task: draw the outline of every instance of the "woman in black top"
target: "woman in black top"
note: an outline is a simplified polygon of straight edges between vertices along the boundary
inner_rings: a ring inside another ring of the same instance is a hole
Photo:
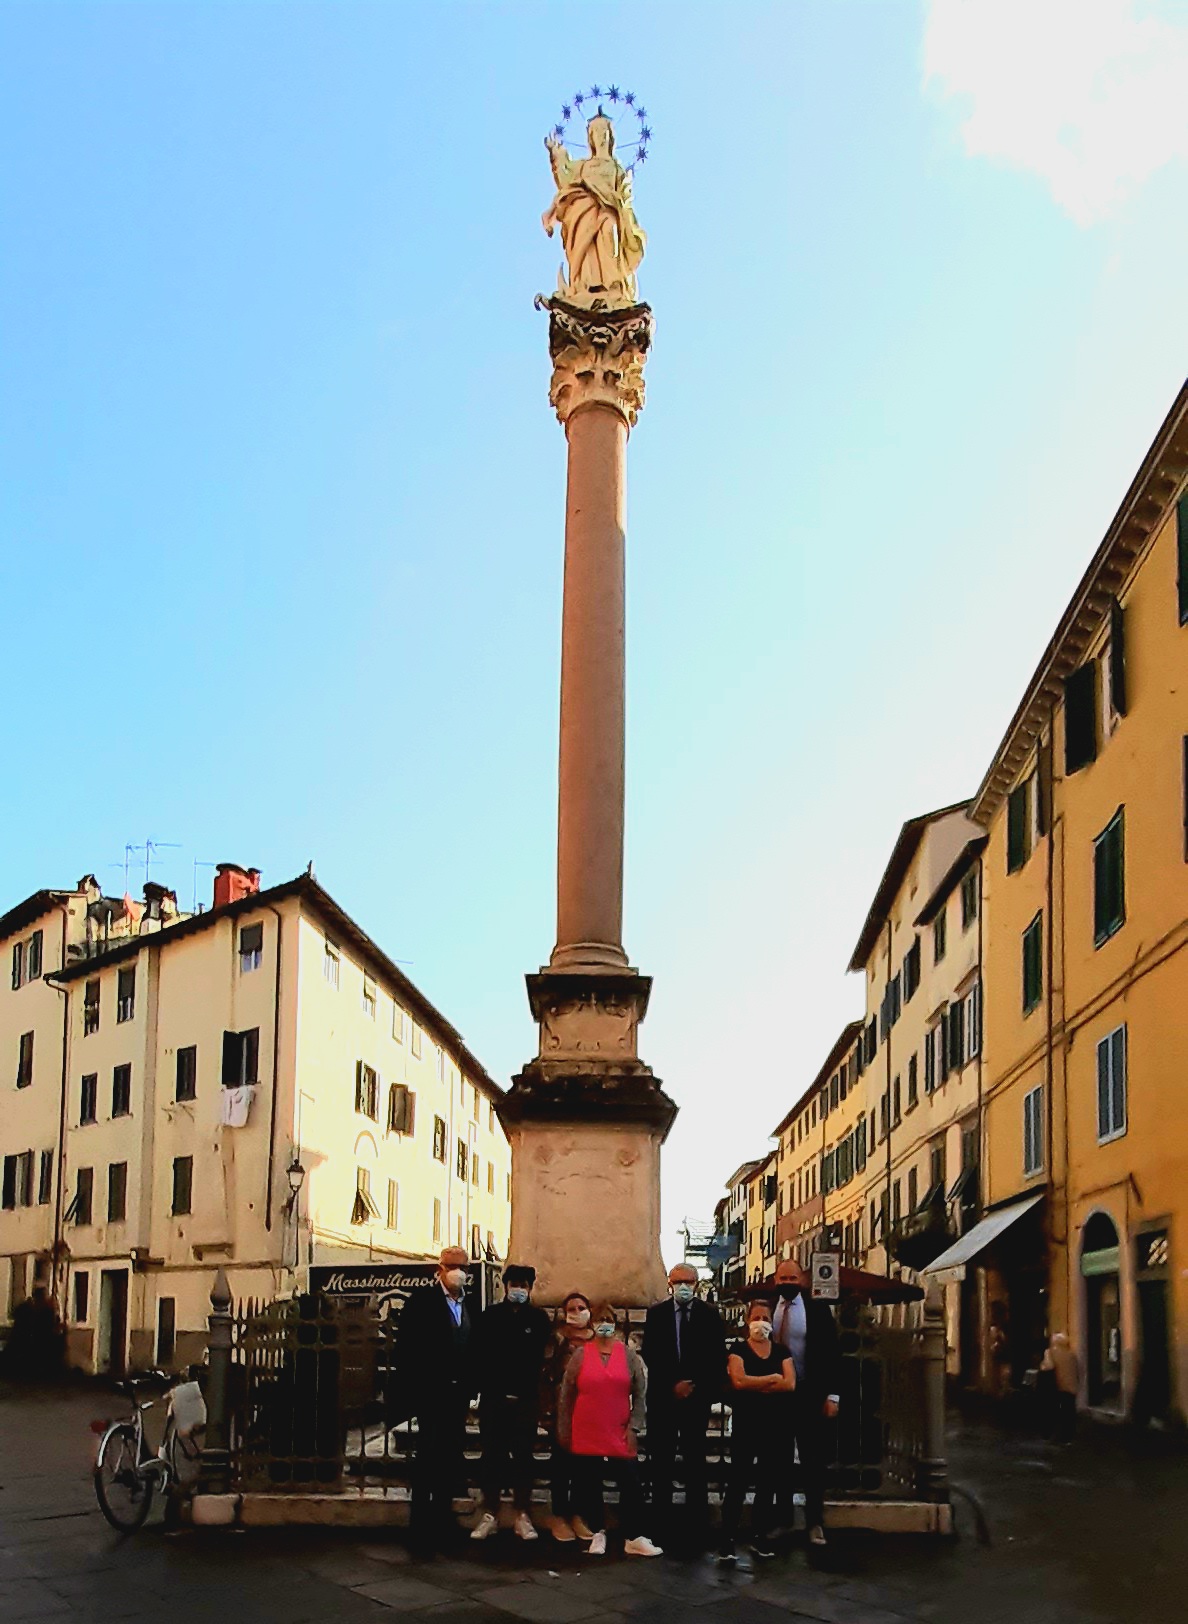
[[[758,1298],[749,1305],[746,1318],[747,1338],[729,1346],[727,1368],[732,1410],[731,1470],[723,1508],[720,1562],[735,1561],[735,1541],[746,1493],[753,1484],[752,1548],[757,1556],[771,1556],[769,1536],[780,1444],[785,1431],[783,1409],[789,1404],[795,1383],[794,1365],[788,1348],[772,1340],[773,1312],[771,1303]]]

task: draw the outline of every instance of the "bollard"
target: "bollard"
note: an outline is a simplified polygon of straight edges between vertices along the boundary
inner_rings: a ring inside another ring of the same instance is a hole
[[[229,1403],[232,1336],[231,1293],[224,1269],[220,1264],[210,1293],[211,1311],[209,1318],[209,1356],[206,1397],[207,1417],[205,1442],[200,1471],[201,1491],[206,1494],[224,1494],[230,1491],[230,1418]]]
[[[946,1326],[942,1288],[931,1283],[926,1295],[921,1336],[921,1354],[923,1384],[923,1452],[917,1463],[917,1492],[926,1500],[946,1503],[949,1497],[946,1450]]]

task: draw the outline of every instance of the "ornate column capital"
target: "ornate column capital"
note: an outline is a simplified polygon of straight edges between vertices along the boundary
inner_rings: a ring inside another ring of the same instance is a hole
[[[556,298],[536,297],[536,307],[550,312],[549,347],[553,365],[549,398],[563,427],[577,411],[589,405],[607,406],[619,413],[630,430],[635,424],[645,401],[644,364],[651,345],[655,322],[649,305],[597,310],[580,308]]]

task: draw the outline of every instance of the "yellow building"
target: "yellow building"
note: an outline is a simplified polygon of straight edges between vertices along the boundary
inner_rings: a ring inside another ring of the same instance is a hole
[[[972,815],[986,828],[986,1028],[985,1061],[987,1232],[978,1256],[987,1300],[988,1383],[1002,1391],[1038,1363],[1048,1333],[1066,1330],[1079,1357],[1082,1406],[1144,1418],[1183,1413],[1188,1392],[1188,1272],[1178,1251],[1188,1236],[1188,1144],[1183,1101],[1188,951],[1188,385],[1165,421],[1040,660],[972,804]]]
[[[774,1268],[776,1249],[776,1180],[777,1152],[773,1149],[767,1156],[751,1164],[744,1180],[746,1195],[746,1260],[745,1279],[749,1283],[761,1280]]]
[[[0,920],[5,949],[12,955],[12,989],[0,994],[0,1041],[24,1060],[0,1127],[4,1179],[0,1239],[10,1309],[37,1276],[52,1284],[69,1326],[72,1355],[83,1367],[109,1369],[192,1358],[203,1339],[213,1269],[223,1263],[236,1296],[271,1297],[303,1286],[310,1265],[426,1258],[448,1241],[478,1256],[503,1254],[510,1225],[510,1153],[493,1108],[500,1090],[438,1011],[308,874],[261,892],[258,873],[220,864],[212,909],[186,918],[163,887],[147,885],[145,906],[103,898],[90,876],[72,893],[39,893]],[[30,966],[30,942],[40,934],[40,957]]]
[[[778,1144],[778,1200],[777,1245],[779,1258],[795,1258],[807,1267],[813,1250],[819,1246],[823,1222],[835,1216],[826,1212],[830,1187],[842,1188],[850,1182],[844,1159],[848,1152],[837,1153],[848,1129],[848,1107],[854,1091],[850,1086],[850,1063],[861,1041],[862,1023],[850,1022],[842,1029],[816,1076],[773,1132]],[[853,1262],[854,1233],[846,1235],[845,1261]]]

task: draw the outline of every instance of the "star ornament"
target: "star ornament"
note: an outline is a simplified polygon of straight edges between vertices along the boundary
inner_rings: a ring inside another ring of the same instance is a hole
[[[646,109],[633,90],[623,90],[616,82],[604,86],[595,83],[587,90],[580,90],[561,106],[559,121],[552,128],[550,138],[578,147],[584,146],[584,131],[577,128],[579,122],[584,123],[591,115],[588,104],[595,104],[598,114],[602,114],[601,99],[605,96],[614,110],[618,124],[616,131],[616,153],[630,173],[648,159],[653,136]]]

